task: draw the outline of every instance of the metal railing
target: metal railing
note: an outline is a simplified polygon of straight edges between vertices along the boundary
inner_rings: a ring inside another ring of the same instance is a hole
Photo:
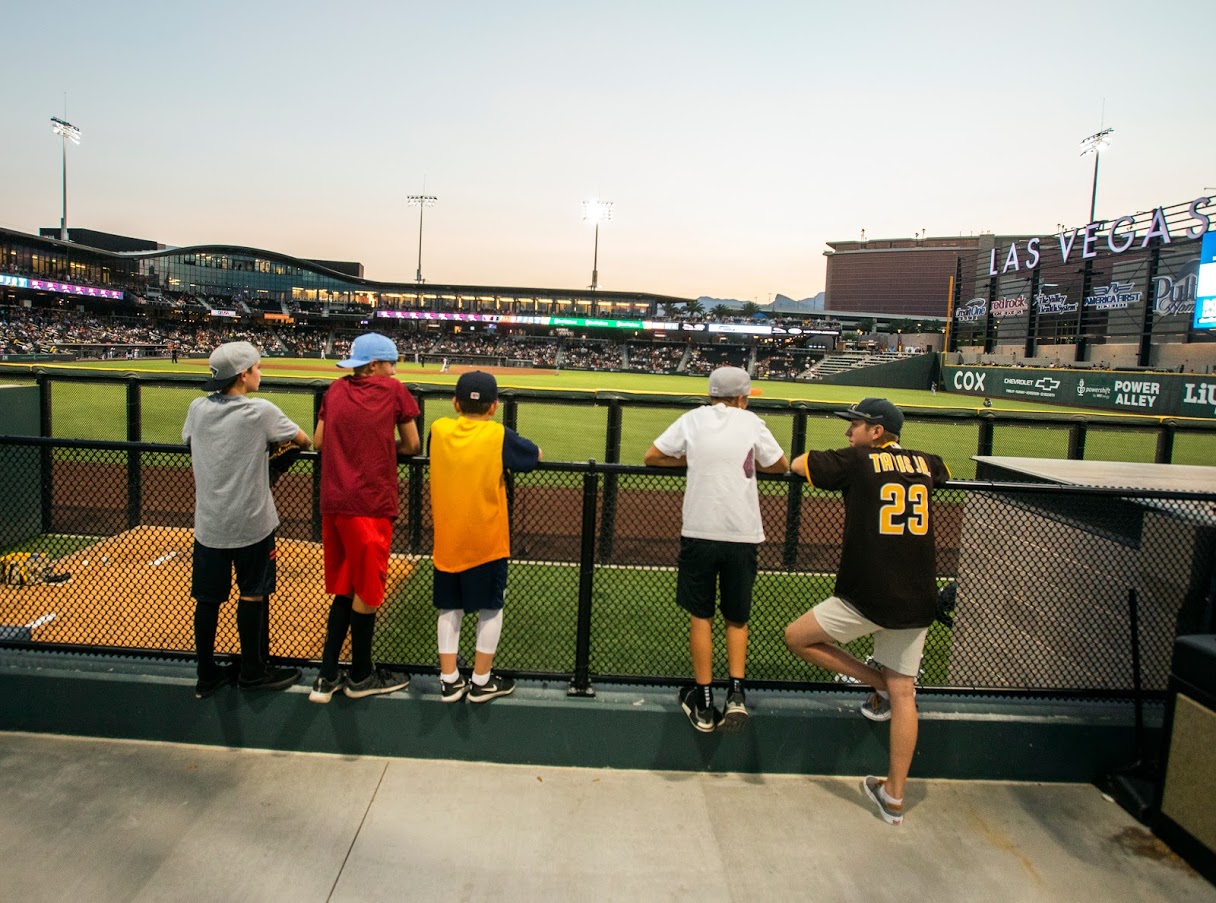
[[[930,630],[920,682],[924,688],[1060,696],[1126,696],[1133,687],[1131,625],[1138,617],[1143,686],[1163,692],[1174,635],[1210,624],[1216,528],[1216,495],[958,481],[934,492],[938,580],[952,608]],[[194,489],[188,453],[182,445],[0,437],[0,553],[36,553],[42,579],[0,588],[0,645],[190,658],[193,645],[189,579]],[[673,602],[685,475],[680,471],[589,462],[544,464],[534,472],[509,477],[513,550],[499,666],[520,675],[567,680],[573,693],[589,693],[596,682],[673,683],[690,674],[687,616]],[[839,495],[815,489],[797,477],[761,475],[760,498],[766,533],[754,595],[748,675],[754,685],[797,689],[831,682],[831,676],[794,658],[783,645],[783,627],[832,592],[841,552],[843,506]],[[317,455],[306,454],[273,490],[280,515],[278,586],[271,602],[272,653],[300,664],[318,659],[329,601],[323,590]],[[435,659],[430,555],[432,530],[426,458],[403,458],[399,464],[401,514],[395,529],[388,595],[377,622],[376,659],[412,671],[433,670]],[[235,624],[224,614],[217,650],[237,652]],[[473,630],[464,630],[462,653],[472,661]],[[849,645],[860,657],[870,652],[868,639]]]

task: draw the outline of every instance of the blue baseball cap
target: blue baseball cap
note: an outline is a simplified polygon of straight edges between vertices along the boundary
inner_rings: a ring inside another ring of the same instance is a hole
[[[386,361],[395,362],[399,360],[399,354],[397,348],[392,340],[381,334],[373,332],[359,335],[352,344],[349,358],[337,362],[336,367],[351,369],[360,367],[376,361]]]

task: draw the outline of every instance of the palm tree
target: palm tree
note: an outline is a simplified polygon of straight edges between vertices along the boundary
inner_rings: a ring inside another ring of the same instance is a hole
[[[684,304],[684,311],[687,315],[692,316],[698,315],[704,313],[704,307],[698,299],[694,299]]]
[[[675,306],[677,306],[675,302],[665,301],[659,303],[659,305],[663,319],[673,319]]]
[[[753,301],[748,301],[743,304],[740,310],[740,314],[746,318],[751,318],[762,311],[761,305]]]
[[[732,316],[733,310],[725,304],[720,303],[711,308],[709,312],[711,317],[718,320],[725,320]]]

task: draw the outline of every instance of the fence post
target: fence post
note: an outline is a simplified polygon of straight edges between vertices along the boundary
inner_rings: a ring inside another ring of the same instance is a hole
[[[619,479],[616,473],[604,473],[603,510],[600,524],[599,543],[599,560],[603,563],[610,561],[614,548],[615,518]],[[610,463],[619,463],[622,428],[622,407],[619,399],[612,399],[608,405],[606,451],[605,462]]]
[[[1155,458],[1155,463],[1164,464],[1172,463],[1172,458],[1175,433],[1175,427],[1173,423],[1162,423],[1158,431]]]
[[[1075,423],[1070,428],[1069,435],[1068,454],[1068,458],[1072,460],[1083,460],[1085,455],[1086,427],[1084,423]]]
[[[977,447],[977,455],[984,456],[991,456],[993,451],[994,419],[990,416],[981,418],[979,423]]]
[[[791,478],[788,485],[786,507],[785,540],[783,550],[783,567],[791,571],[796,567],[797,551],[800,535],[802,484],[800,480]],[[806,450],[807,415],[805,411],[800,410],[795,412],[795,418],[792,426],[791,445],[791,461]]]
[[[408,549],[410,554],[419,554],[422,544],[422,527],[423,521],[422,510],[423,466],[420,460],[410,459],[408,463],[409,482],[408,489],[408,505],[409,509],[408,532]]]
[[[53,449],[49,446],[43,446],[39,452],[41,476],[40,482],[41,532],[51,532],[53,508]],[[52,395],[51,380],[47,375],[42,374],[37,377],[40,394],[40,435],[45,438],[52,438]]]
[[[321,460],[319,450],[312,459],[311,478],[311,538],[313,542],[322,542],[322,520],[320,500],[321,492]],[[320,418],[320,410],[324,395],[326,389],[314,388],[312,393],[313,405],[313,414],[312,421],[314,425],[318,423]]]
[[[595,692],[590,680],[590,642],[594,569],[597,486],[597,474],[594,460],[590,460],[583,479],[582,522],[580,541],[580,567],[574,672],[567,691],[568,696],[594,697]]]
[[[139,450],[127,448],[127,520],[129,530],[140,525],[141,518],[142,478],[142,455]],[[131,377],[126,382],[127,438],[128,442],[142,442],[141,383],[137,378]]]

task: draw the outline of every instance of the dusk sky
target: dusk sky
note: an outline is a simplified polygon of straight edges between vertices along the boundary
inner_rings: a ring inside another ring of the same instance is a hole
[[[83,130],[82,144],[68,149],[68,224],[177,244],[232,243],[308,257],[362,261],[369,279],[411,281],[417,268],[418,215],[405,196],[427,192],[440,200],[425,212],[422,269],[427,282],[571,288],[590,285],[594,231],[582,218],[582,200],[597,197],[614,202],[613,219],[599,230],[599,288],[767,302],[776,292],[800,299],[823,290],[826,241],[928,234],[1049,233],[1088,221],[1093,157],[1080,157],[1080,140],[1108,125],[1116,129],[1101,159],[1097,216],[1109,218],[1216,193],[1216,116],[1210,64],[1216,2],[843,3],[783,2],[354,2],[62,3],[15,3],[3,17],[0,225],[28,232],[60,222],[61,154],[48,117],[65,117]]]

